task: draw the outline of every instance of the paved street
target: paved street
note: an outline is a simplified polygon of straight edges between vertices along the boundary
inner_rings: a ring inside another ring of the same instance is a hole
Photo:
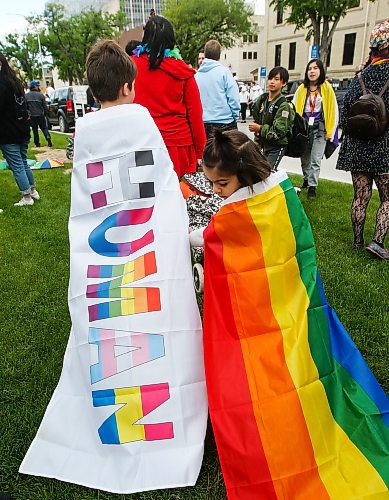
[[[339,148],[338,148],[331,158],[322,160],[320,178],[348,183],[351,183],[351,176],[349,172],[340,171],[335,169],[337,161]],[[300,159],[296,158],[284,157],[281,162],[279,168],[287,171],[287,172],[300,174],[302,173],[300,163]],[[253,135],[249,130],[248,126],[251,120],[253,119],[249,118],[246,123],[238,123],[238,129],[245,133],[252,139]]]

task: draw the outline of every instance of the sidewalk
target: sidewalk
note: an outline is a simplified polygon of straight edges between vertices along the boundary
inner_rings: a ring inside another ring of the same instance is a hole
[[[320,178],[345,183],[352,184],[351,176],[350,172],[340,171],[342,170],[336,170],[336,166],[339,149],[338,147],[330,159],[322,159],[320,174]],[[285,157],[280,161],[279,169],[285,170],[291,173],[302,174],[300,159],[296,158]],[[253,133],[249,131],[248,127],[250,122],[252,122],[252,118],[250,116],[246,123],[238,123],[238,129],[243,132],[251,138],[253,138]]]

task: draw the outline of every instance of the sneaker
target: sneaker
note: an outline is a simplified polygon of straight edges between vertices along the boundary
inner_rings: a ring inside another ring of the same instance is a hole
[[[309,187],[308,188],[308,199],[312,200],[316,199],[316,188],[311,186]]]
[[[48,147],[52,147],[53,146],[50,136],[47,140],[48,144]]]
[[[306,180],[304,180],[302,186],[301,184],[301,189],[305,189],[308,188],[308,181]]]
[[[42,146],[40,144],[36,145],[35,143],[35,148],[39,148]]]
[[[3,213],[3,209],[0,209],[0,214]]]
[[[381,259],[385,261],[389,261],[389,251],[373,241],[366,246],[366,250],[372,253]]]
[[[30,206],[34,204],[34,200],[31,198],[27,198],[23,197],[19,202],[15,203],[14,202],[14,206]]]
[[[39,200],[40,198],[40,196],[37,190],[33,190],[35,191],[31,192],[31,197],[35,200]]]

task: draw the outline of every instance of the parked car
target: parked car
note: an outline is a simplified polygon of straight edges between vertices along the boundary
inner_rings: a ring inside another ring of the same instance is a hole
[[[52,95],[48,104],[49,111],[48,118],[49,126],[58,125],[61,132],[68,132],[70,127],[74,127],[76,118],[84,115],[87,102],[87,85],[82,85],[80,86],[69,86],[56,89]]]

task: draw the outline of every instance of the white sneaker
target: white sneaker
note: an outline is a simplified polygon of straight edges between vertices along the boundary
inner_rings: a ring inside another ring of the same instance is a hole
[[[27,198],[23,197],[20,201],[14,204],[14,206],[30,206],[34,204],[34,200],[31,198]]]
[[[0,209],[0,214],[3,213],[3,209]]]
[[[37,190],[33,190],[35,191],[31,192],[31,197],[35,200],[39,200],[40,198],[40,196]]]

